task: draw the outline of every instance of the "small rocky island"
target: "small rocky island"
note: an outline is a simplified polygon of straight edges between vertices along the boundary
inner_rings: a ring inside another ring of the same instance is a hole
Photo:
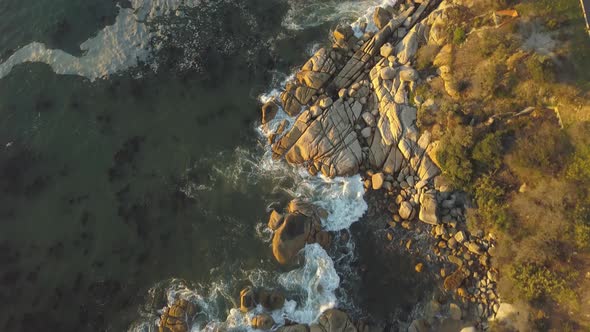
[[[455,8],[451,1],[423,0],[402,2],[393,7],[376,7],[371,21],[356,27],[341,24],[332,33],[333,46],[320,48],[299,70],[292,81],[288,81],[279,97],[262,105],[262,124],[272,133],[267,137],[275,158],[306,169],[313,175],[321,174],[327,177],[361,175],[370,201],[389,219],[383,241],[393,241],[421,236],[420,263],[415,266],[416,273],[433,274],[446,296],[444,301],[433,300],[427,304],[423,317],[413,321],[407,330],[413,332],[436,331],[466,331],[486,330],[490,319],[494,319],[503,308],[496,289],[497,271],[490,266],[490,257],[494,256],[495,240],[491,234],[471,233],[467,230],[465,212],[470,203],[463,193],[452,191],[441,171],[436,155],[440,143],[432,140],[429,131],[420,131],[416,124],[418,108],[429,109],[433,103],[415,96],[417,82],[433,78],[423,77],[413,66],[419,46],[427,44],[442,46],[447,12]],[[295,198],[283,211],[271,211],[267,227],[273,231],[272,253],[280,264],[291,264],[306,244],[317,243],[326,248],[335,235],[322,229],[321,219],[326,217],[326,211],[309,203]],[[277,327],[270,314],[258,314],[251,320],[252,328],[263,330],[277,329],[282,332],[364,332],[383,331],[383,327],[352,321],[346,313],[331,308],[323,313],[315,325],[294,324]],[[160,321],[160,331],[188,332],[194,307],[180,299],[165,310]],[[276,291],[247,288],[241,292],[240,309],[246,313],[260,303],[267,310],[282,306],[285,298]],[[435,60],[438,75],[444,82],[449,95],[455,94],[453,80],[444,62]],[[414,254],[412,239],[400,241],[399,246]],[[278,123],[275,118],[279,112],[286,112],[295,122],[284,119]],[[442,47],[440,57],[449,50]]]

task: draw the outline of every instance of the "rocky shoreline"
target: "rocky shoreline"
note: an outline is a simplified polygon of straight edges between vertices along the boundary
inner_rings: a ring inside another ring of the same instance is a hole
[[[262,106],[262,123],[270,133],[268,139],[275,159],[306,168],[311,175],[321,174],[327,177],[361,175],[375,216],[387,216],[387,227],[379,230],[378,236],[416,256],[420,262],[415,267],[416,273],[431,273],[438,281],[441,295],[427,304],[422,318],[414,320],[407,331],[465,331],[486,330],[488,322],[500,310],[500,300],[496,289],[497,271],[490,267],[490,257],[494,256],[495,239],[491,234],[472,234],[467,231],[465,214],[470,202],[463,194],[450,189],[436,162],[437,142],[432,142],[429,131],[420,132],[416,124],[418,108],[425,102],[413,97],[416,85],[425,78],[412,66],[418,47],[428,43],[437,43],[446,8],[453,4],[438,0],[406,1],[393,7],[375,9],[372,22],[361,23],[360,27],[338,26],[333,32],[333,45],[318,50],[299,70],[278,98],[269,101]],[[295,199],[282,211],[272,211],[267,227],[273,231],[272,252],[280,264],[291,264],[306,244],[317,243],[326,248],[334,235],[322,229],[320,220],[326,217],[326,212],[310,203]],[[354,324],[345,313],[332,309],[323,313],[316,324],[310,326],[298,324],[279,327],[281,332],[330,331],[365,332],[384,329],[373,325]],[[160,321],[160,331],[185,332],[190,328],[191,305],[180,299],[165,310]],[[246,289],[241,292],[241,310],[247,312],[258,304],[269,310],[284,303],[284,297],[274,291]],[[269,330],[276,325],[269,314],[258,314],[250,321],[254,329]],[[287,120],[273,121],[280,111],[295,119],[292,124]],[[444,81],[446,69],[441,65],[439,74]]]

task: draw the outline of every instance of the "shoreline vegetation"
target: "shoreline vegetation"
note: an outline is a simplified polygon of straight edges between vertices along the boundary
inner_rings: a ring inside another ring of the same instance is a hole
[[[340,25],[332,33],[333,44],[319,49],[286,84],[283,91],[262,106],[262,121],[275,158],[328,177],[362,175],[370,204],[388,221],[378,232],[385,245],[403,247],[419,261],[414,272],[431,274],[440,289],[408,327],[408,331],[573,331],[589,329],[590,273],[590,140],[590,45],[577,0],[490,0],[420,1],[400,1],[393,7],[377,7],[371,19],[356,26]],[[295,199],[282,211],[272,211],[268,226],[273,232],[272,251],[279,264],[291,264],[306,244],[317,243],[325,248],[339,235],[322,230],[321,221],[327,212],[309,203]],[[312,326],[294,323],[279,327],[280,332],[331,331],[383,331],[380,325],[354,323],[346,313],[330,308]],[[180,299],[165,310],[160,321],[160,331],[187,332],[195,307]],[[271,311],[286,301],[279,291],[246,289],[241,292],[241,310],[246,313],[258,304]],[[276,326],[270,315],[262,312],[251,319],[252,328],[268,330]],[[291,120],[276,116],[285,112]]]

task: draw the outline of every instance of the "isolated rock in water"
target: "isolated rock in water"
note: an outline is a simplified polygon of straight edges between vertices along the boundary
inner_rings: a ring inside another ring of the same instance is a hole
[[[273,101],[269,101],[262,106],[262,124],[265,124],[274,119],[279,109],[279,106]]]
[[[251,327],[255,329],[262,330],[269,330],[273,327],[274,323],[274,321],[272,317],[268,314],[264,313],[256,315],[252,318],[251,323]]]
[[[182,299],[178,299],[169,307],[165,308],[161,316],[158,328],[158,332],[188,332],[193,318],[196,312],[196,306],[191,302]]]
[[[279,228],[283,221],[283,215],[274,210],[273,210],[269,218],[268,225],[269,228],[274,231],[275,230]]]
[[[409,219],[412,214],[413,208],[411,204],[407,201],[403,201],[400,205],[399,212],[400,217],[403,219]]]
[[[373,190],[378,190],[382,188],[385,178],[384,174],[382,173],[377,173],[372,176],[372,184]]]
[[[273,145],[273,158],[277,159],[283,156],[290,164],[302,164],[307,163],[312,164],[326,176],[330,177],[341,176],[349,176],[357,173],[363,158],[361,146],[354,128],[354,124],[360,116],[362,111],[362,106],[358,101],[350,100],[346,101],[339,99],[331,105],[329,109],[311,121],[306,111],[300,115],[289,132]]]
[[[436,194],[427,192],[422,195],[420,201],[420,206],[419,219],[424,222],[430,224],[435,225],[439,223],[437,215],[437,207]]]
[[[318,326],[321,332],[358,332],[355,326],[347,314],[341,311],[334,309],[329,309],[324,311],[318,319],[317,328]],[[314,327],[312,324],[311,331],[317,331]]]
[[[243,289],[242,289],[240,293],[240,311],[244,312],[244,313],[248,312],[256,307],[256,295],[252,287],[247,287]]]
[[[284,219],[283,224],[275,231],[272,242],[272,248],[273,254],[279,263],[286,264],[290,262],[306,244],[311,237],[312,226],[310,218],[306,216],[298,214],[288,214]]]
[[[389,22],[392,18],[392,16],[390,12],[381,7],[376,7],[374,12],[373,19],[374,22],[378,29],[383,29]]]

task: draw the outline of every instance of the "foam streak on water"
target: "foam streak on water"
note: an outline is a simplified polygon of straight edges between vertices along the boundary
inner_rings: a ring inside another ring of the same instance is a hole
[[[149,30],[148,25],[154,18],[175,13],[181,6],[194,7],[199,4],[200,0],[131,0],[132,8],[120,8],[114,24],[99,31],[97,35],[83,42],[79,47],[84,53],[80,58],[58,49],[49,49],[43,43],[33,42],[18,50],[0,65],[0,79],[9,74],[14,66],[28,62],[36,62],[48,64],[56,74],[67,75],[75,75],[85,77],[93,81],[136,66],[141,62],[147,62],[152,52],[148,43],[155,34]]]

